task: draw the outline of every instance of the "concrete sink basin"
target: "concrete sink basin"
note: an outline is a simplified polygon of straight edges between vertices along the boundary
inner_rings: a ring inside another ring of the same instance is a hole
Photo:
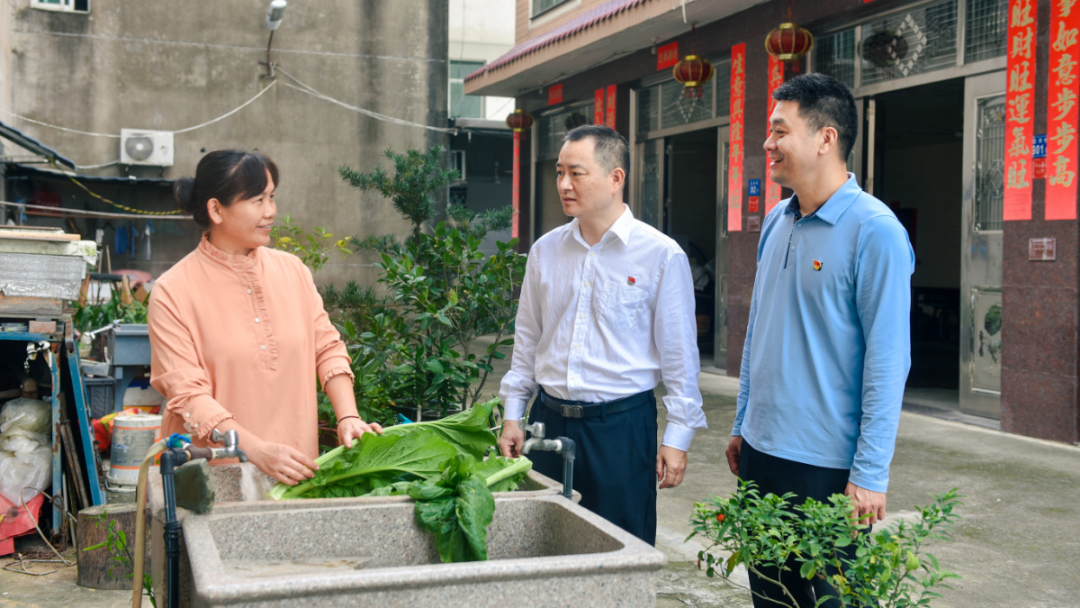
[[[489,562],[441,564],[432,537],[415,526],[413,504],[394,501],[361,503],[324,500],[240,504],[199,516],[188,513],[183,522],[183,534],[190,565],[189,588],[182,590],[193,606],[361,606],[396,607],[615,606],[638,607],[655,606],[656,574],[666,563],[665,555],[598,516],[559,496],[497,497],[494,520],[488,532]]]
[[[210,467],[210,480],[215,487],[214,513],[233,513],[238,509],[243,512],[289,509],[301,505],[308,507],[331,505],[335,508],[357,505],[394,503],[412,506],[412,500],[406,497],[366,498],[348,498],[278,502],[258,499],[271,487],[273,481],[250,464],[233,464]],[[148,493],[151,527],[151,537],[148,542],[151,548],[151,573],[160,608],[165,608],[167,590],[164,578],[165,554],[163,537],[164,505],[160,474],[155,467],[150,471]],[[563,484],[531,470],[516,492],[495,493],[495,497],[528,498],[559,495]],[[178,608],[190,607],[191,576],[188,551],[183,528],[181,534],[180,582],[181,596]],[[184,509],[178,509],[178,518],[182,522],[192,514]],[[580,501],[580,493],[574,491],[574,502]]]

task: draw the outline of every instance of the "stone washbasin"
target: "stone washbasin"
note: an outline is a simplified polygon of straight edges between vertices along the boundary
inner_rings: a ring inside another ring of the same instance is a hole
[[[214,513],[226,513],[239,508],[247,513],[256,510],[275,511],[282,508],[292,508],[298,506],[332,505],[336,508],[352,505],[377,504],[403,504],[412,507],[412,500],[406,497],[362,498],[350,498],[288,501],[258,500],[274,483],[250,464],[232,464],[210,467],[210,479],[215,489]],[[151,550],[150,574],[153,580],[159,608],[166,608],[165,557],[163,536],[164,504],[159,469],[151,468],[148,480],[148,503],[151,538],[147,540]],[[515,492],[494,493],[497,499],[504,497],[527,498],[559,495],[562,491],[562,483],[531,470]],[[191,570],[185,534],[182,528],[180,538],[180,579],[181,595],[179,608],[191,606],[189,594]],[[193,514],[178,508],[178,519],[182,522]],[[580,493],[574,491],[574,502],[580,501]]]
[[[656,574],[667,562],[662,553],[591,512],[559,496],[499,497],[488,535],[489,562],[441,564],[432,536],[415,526],[413,504],[394,501],[351,503],[336,499],[280,502],[267,509],[266,503],[242,503],[201,515],[187,514],[182,524],[191,575],[183,594],[196,607],[376,606],[383,608],[544,606],[637,607],[656,606]]]

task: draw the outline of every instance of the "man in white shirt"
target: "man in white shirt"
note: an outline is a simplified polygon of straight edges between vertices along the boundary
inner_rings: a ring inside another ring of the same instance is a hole
[[[692,277],[686,255],[673,240],[635,218],[622,200],[629,167],[628,142],[611,128],[586,124],[567,133],[557,164],[558,186],[564,212],[575,220],[542,236],[530,251],[518,308],[512,368],[500,385],[506,418],[499,444],[504,457],[517,457],[526,437],[519,423],[531,398],[540,392],[529,419],[546,423],[548,437],[566,436],[577,443],[573,488],[582,494],[582,505],[651,544],[656,544],[656,479],[663,489],[681,484],[694,431],[706,426],[698,384],[699,365]],[[554,453],[534,451],[529,454],[538,472],[561,480],[562,457]],[[657,451],[657,410],[653,390],[662,379],[666,389],[667,425],[662,446]]]

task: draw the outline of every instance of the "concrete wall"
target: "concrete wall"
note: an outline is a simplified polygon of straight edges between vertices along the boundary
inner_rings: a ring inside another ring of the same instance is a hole
[[[81,130],[118,134],[121,128],[176,130],[202,123],[236,108],[262,90],[268,33],[263,21],[268,3],[263,0],[168,2],[161,0],[94,0],[89,14],[60,13],[31,9],[28,0],[13,0],[0,10],[13,12],[0,33],[1,49],[0,107],[40,121]],[[226,147],[257,149],[280,164],[279,215],[289,214],[304,226],[325,226],[337,235],[407,232],[407,225],[379,195],[356,193],[336,176],[340,164],[368,170],[377,165],[389,166],[381,152],[447,144],[445,134],[374,120],[284,86],[295,83],[279,71],[279,84],[256,102],[217,124],[175,136],[175,166],[165,169],[111,167],[97,174],[174,178],[192,174],[203,152]],[[438,0],[292,0],[274,40],[274,60],[281,69],[323,93],[353,105],[417,123],[445,127],[447,110],[448,3]],[[83,136],[8,118],[12,124],[81,164],[89,165],[118,160],[118,139]],[[361,255],[343,260],[335,256],[319,275],[320,282],[373,281],[374,274]],[[162,251],[165,262],[178,260],[186,251]]]

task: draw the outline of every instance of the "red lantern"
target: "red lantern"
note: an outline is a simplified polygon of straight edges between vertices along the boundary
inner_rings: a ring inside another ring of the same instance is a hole
[[[675,80],[684,85],[683,98],[701,98],[703,94],[703,85],[712,79],[714,69],[710,62],[695,55],[688,55],[674,66],[673,73]]]
[[[793,71],[798,73],[798,59],[809,52],[813,48],[814,38],[809,31],[791,22],[787,22],[772,30],[765,39],[765,47],[768,53],[780,61],[794,61]]]
[[[507,117],[506,122],[507,126],[511,128],[516,133],[521,133],[530,130],[534,122],[532,115],[520,109],[517,109]]]

